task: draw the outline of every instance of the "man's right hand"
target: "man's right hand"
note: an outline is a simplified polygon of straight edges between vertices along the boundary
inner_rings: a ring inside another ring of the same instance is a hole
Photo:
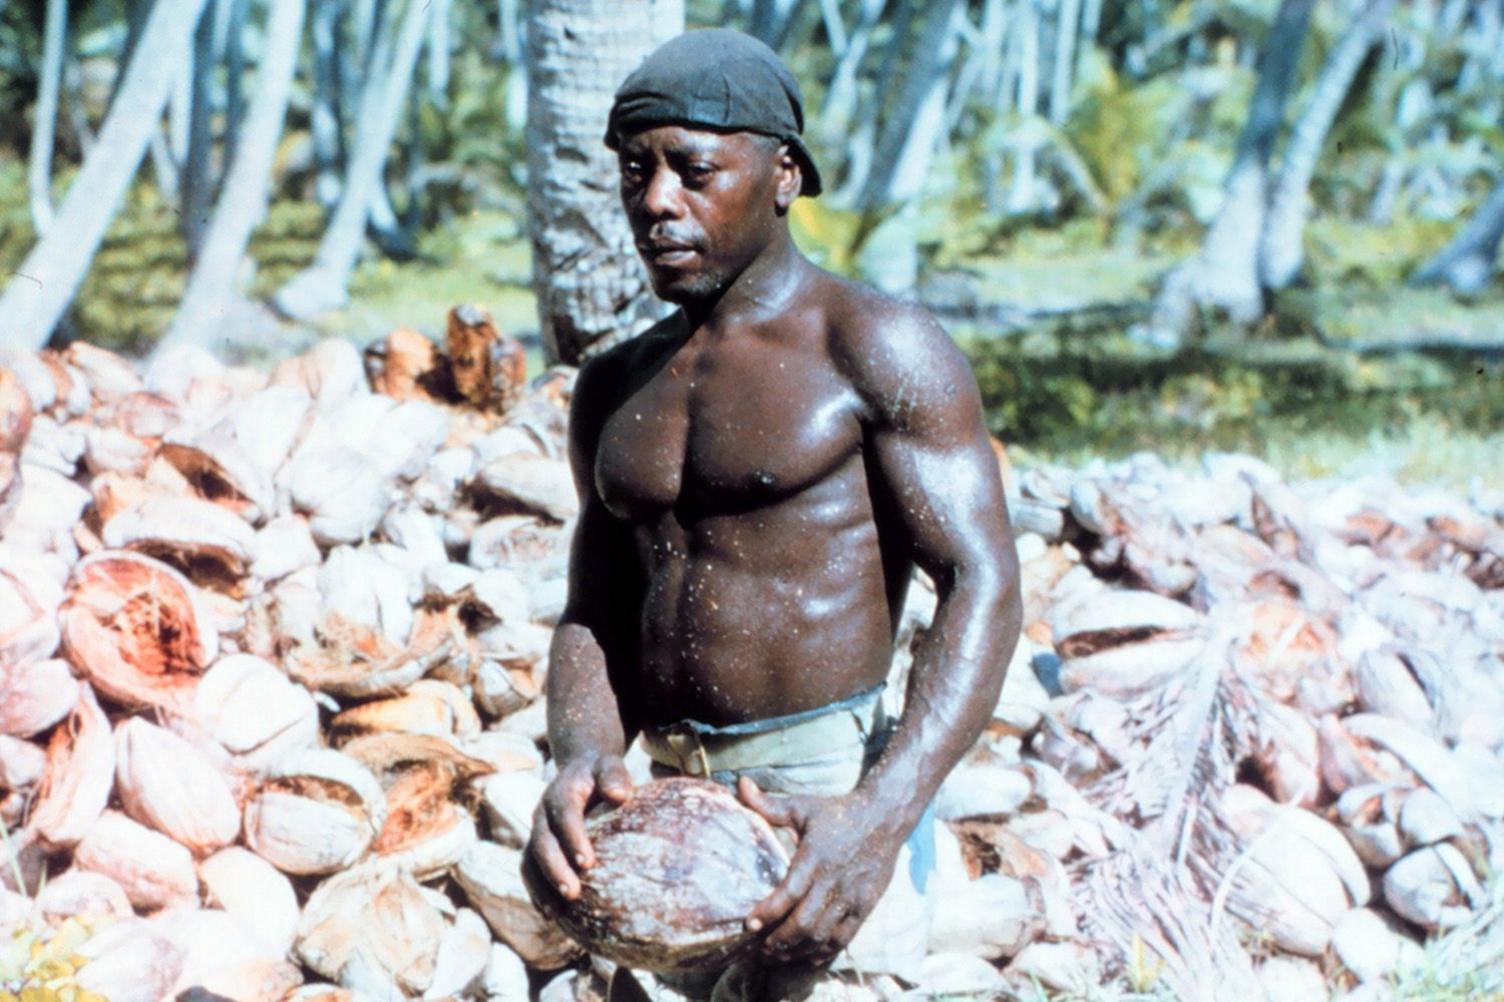
[[[527,856],[543,879],[566,900],[575,901],[581,893],[580,873],[594,865],[597,860],[585,830],[585,814],[592,806],[603,801],[620,804],[630,799],[633,783],[620,755],[603,755],[594,758],[576,759],[561,769],[545,791],[535,812]]]

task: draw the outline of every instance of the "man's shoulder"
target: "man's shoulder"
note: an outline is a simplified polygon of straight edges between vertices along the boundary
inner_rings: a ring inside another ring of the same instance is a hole
[[[932,314],[919,303],[889,295],[863,283],[831,275],[828,280],[826,327],[830,353],[835,362],[864,396],[891,393],[898,384],[906,384],[913,391],[922,391],[926,376],[940,376],[946,382],[967,366],[960,350]]]

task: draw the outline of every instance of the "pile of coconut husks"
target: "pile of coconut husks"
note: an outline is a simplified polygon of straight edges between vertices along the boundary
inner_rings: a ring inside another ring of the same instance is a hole
[[[403,329],[364,354],[335,339],[268,372],[224,367],[200,352],[168,355],[143,368],[89,345],[0,360],[0,800],[6,852],[0,863],[0,993],[40,990],[27,998],[155,1000],[198,989],[236,1000],[343,998],[600,998],[604,972],[533,910],[517,870],[533,807],[550,774],[541,690],[552,626],[561,612],[574,487],[562,452],[572,373],[559,368],[525,383],[521,352],[477,310],[453,311],[443,346]],[[936,923],[921,984],[868,976],[828,990],[847,999],[1123,990],[1186,999],[1381,999],[1423,961],[1421,942],[1463,926],[1504,954],[1500,901],[1483,877],[1504,863],[1504,498],[1364,482],[1288,484],[1258,460],[1222,454],[1191,473],[1145,457],[1080,469],[1005,469],[1023,569],[1026,631],[989,730],[940,792]],[[934,607],[933,589],[917,578],[901,628],[897,676]]]

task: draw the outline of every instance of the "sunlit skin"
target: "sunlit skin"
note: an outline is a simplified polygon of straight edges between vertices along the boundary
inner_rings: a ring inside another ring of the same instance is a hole
[[[933,577],[940,597],[934,623],[917,648],[903,715],[886,750],[850,795],[825,798],[774,797],[741,780],[743,802],[800,837],[785,881],[748,916],[770,964],[825,964],[851,940],[889,882],[899,850],[944,778],[979,735],[997,699],[1021,623],[1016,555],[974,379],[958,350],[925,311],[823,271],[804,258],[790,237],[787,213],[801,186],[799,163],[768,137],[663,126],[625,137],[620,152],[622,201],[656,294],[681,308],[655,329],[590,361],[579,374],[572,406],[570,456],[583,505],[572,544],[568,604],[554,637],[548,679],[549,740],[560,771],[539,804],[528,859],[567,898],[579,895],[579,872],[595,863],[582,821],[590,806],[631,796],[623,753],[640,728],[692,718],[716,724],[756,720],[821,706],[879,684],[886,677],[906,585],[916,564]]]

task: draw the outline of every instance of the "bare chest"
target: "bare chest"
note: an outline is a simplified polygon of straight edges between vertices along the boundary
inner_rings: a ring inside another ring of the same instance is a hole
[[[799,492],[828,476],[858,448],[860,439],[852,391],[826,360],[764,347],[761,351],[723,350],[671,361],[626,400],[605,422],[596,454],[595,483],[606,506],[620,517],[638,522],[687,504],[701,510],[750,509]]]

